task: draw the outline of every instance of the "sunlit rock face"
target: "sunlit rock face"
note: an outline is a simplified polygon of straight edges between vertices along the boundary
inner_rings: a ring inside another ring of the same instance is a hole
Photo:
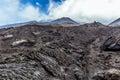
[[[92,23],[88,24],[66,27],[58,25],[44,24],[35,23],[33,24],[28,24],[17,27],[6,28],[0,30],[0,79],[3,80],[9,79],[14,80],[120,80],[120,51],[119,40],[120,28],[118,27],[109,27],[97,22]]]
[[[120,80],[120,70],[118,69],[108,69],[110,70],[106,70],[96,73],[96,74],[93,78],[93,80]]]

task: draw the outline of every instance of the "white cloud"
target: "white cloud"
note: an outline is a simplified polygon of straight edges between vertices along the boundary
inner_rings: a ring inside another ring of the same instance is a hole
[[[36,20],[36,19],[39,20],[40,15],[39,8],[35,8],[29,4],[25,6],[24,9],[19,12],[21,14],[19,14],[21,18],[26,19],[33,20],[31,19]]]
[[[38,6],[41,6],[40,3],[36,2],[37,7],[35,7],[30,4],[22,5],[20,2],[20,0],[0,0],[0,25],[2,25],[14,23],[23,22],[33,20],[45,20],[54,19],[62,17],[69,17],[74,19],[80,22],[88,22],[99,21],[104,23],[108,23],[120,17],[120,10],[119,12],[120,7],[119,2],[120,4],[120,0],[62,0],[63,2],[61,4],[57,3],[52,0],[50,0],[50,2],[48,8],[48,13],[47,15],[42,12],[42,9],[38,9],[41,8]]]
[[[37,4],[35,5],[40,6],[40,3],[38,2],[35,3]]]
[[[95,20],[98,21],[105,23],[108,23],[112,21],[112,20],[120,17],[120,10],[119,12],[120,7],[119,2],[120,4],[120,0],[66,0],[63,4],[56,7],[53,7],[55,8],[51,10],[49,16],[51,16],[53,18],[58,18],[63,16],[67,16],[72,18],[78,21],[85,22],[90,22]]]
[[[10,23],[8,22],[12,21],[15,15],[13,17],[13,12],[14,14],[17,10],[19,5],[19,2],[16,0],[11,0],[14,2],[10,2],[10,0],[1,0],[0,3],[0,25]],[[7,4],[8,3],[10,4]]]
[[[24,5],[20,3],[20,0],[0,0],[0,25],[4,25],[9,24],[22,22],[34,20],[40,20],[44,18],[42,17],[46,15],[42,12],[39,11],[41,10],[37,7],[35,7],[30,4],[28,4]]]

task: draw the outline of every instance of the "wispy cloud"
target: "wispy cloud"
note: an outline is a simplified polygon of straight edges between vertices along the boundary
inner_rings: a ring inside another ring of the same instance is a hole
[[[66,0],[61,4],[63,5],[60,5],[56,7],[55,7],[51,10],[50,11],[49,16],[52,16],[52,18],[56,18],[64,16],[67,16],[72,18],[78,21],[85,22],[99,21],[104,23],[108,23],[115,19],[120,17],[120,10],[119,12],[120,7],[119,2],[120,4],[120,0]]]
[[[120,0],[62,0],[62,2],[61,4],[57,3],[52,0],[50,0],[50,2],[48,6],[48,14],[44,13],[40,7],[38,6],[42,5],[40,3],[36,3],[37,5],[37,7],[35,7],[32,5],[28,3],[29,4],[24,4],[24,5],[20,3],[20,0],[0,0],[0,25],[2,25],[14,23],[27,21],[34,20],[39,20],[37,21],[43,20],[41,21],[45,20],[54,19],[62,17],[69,17],[74,19],[80,22],[88,22],[99,21],[104,23],[108,23],[114,20],[115,19],[120,17],[120,10],[119,12],[120,7],[119,2],[120,4]]]
[[[20,11],[19,14],[20,17],[26,20],[26,19],[30,20],[34,19],[32,20],[38,20],[39,19],[41,15],[39,11],[39,8],[35,8],[31,5],[29,4],[27,5],[23,8],[24,9]]]
[[[27,21],[35,20],[39,20],[44,19],[41,17],[46,16],[42,11],[43,10],[40,11],[39,7],[35,7],[32,5],[28,3],[29,4],[25,4],[25,5],[20,3],[20,0],[0,0],[0,25],[2,25],[16,23]]]

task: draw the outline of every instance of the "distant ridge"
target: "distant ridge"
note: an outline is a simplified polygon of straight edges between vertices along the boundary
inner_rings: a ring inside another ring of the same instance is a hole
[[[57,23],[61,24],[61,23],[74,24],[79,24],[77,22],[68,17],[61,17],[63,18],[59,18],[50,22],[51,23]]]
[[[26,22],[20,23],[11,24],[0,26],[0,28],[4,28],[13,27],[21,26],[29,24],[34,24],[39,22],[36,21],[30,21]]]
[[[70,26],[68,27],[73,26],[78,26],[86,23],[82,22],[79,23],[75,21],[68,17],[61,17],[63,18],[59,18],[55,20],[52,20],[51,22],[51,20],[47,22],[41,21],[34,21],[36,20],[25,22],[17,23],[13,24],[9,24],[1,26],[0,27],[1,28],[6,28],[13,27],[17,27],[26,25],[31,24],[36,24],[49,25],[55,26],[60,25],[65,27],[66,25],[66,27]]]
[[[111,26],[120,26],[120,18],[118,18],[118,19],[114,21],[109,24]]]

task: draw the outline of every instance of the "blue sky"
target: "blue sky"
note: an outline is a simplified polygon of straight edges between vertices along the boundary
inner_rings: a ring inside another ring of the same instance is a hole
[[[63,17],[69,17],[73,19],[78,22],[85,22],[87,23],[95,21],[101,22],[107,24],[118,18],[120,18],[120,0],[0,0],[0,25],[12,24],[17,23],[25,22],[34,20],[39,21],[47,21],[52,20]]]
[[[24,22],[36,20],[37,21],[46,21],[51,20],[51,17],[49,17],[49,12],[51,11],[48,11],[54,7],[52,6],[58,7],[55,5],[60,5],[62,1],[63,0],[0,0],[0,26],[2,25],[11,24]]]
[[[47,13],[48,6],[50,1],[48,0],[20,0],[21,3],[25,5],[29,3],[35,7],[40,7],[38,8],[43,9],[41,10],[45,13]],[[61,0],[52,0],[57,3],[61,3]]]

